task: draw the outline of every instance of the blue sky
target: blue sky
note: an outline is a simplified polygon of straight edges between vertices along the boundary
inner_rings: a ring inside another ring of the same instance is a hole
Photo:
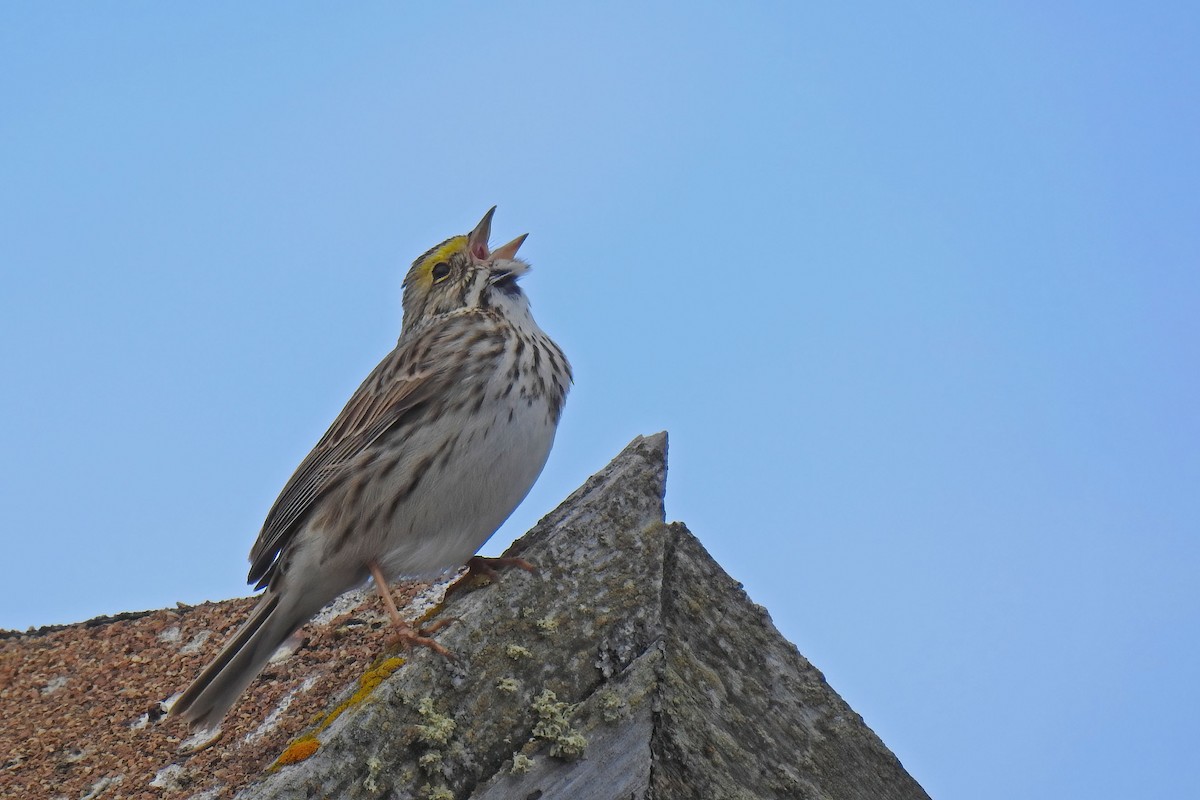
[[[496,242],[530,231],[523,253],[536,268],[524,281],[539,320],[571,357],[577,378],[550,462],[533,493],[484,551],[499,552],[639,432],[671,431],[668,517],[683,520],[937,798],[1185,796],[1200,704],[1200,377],[1200,49],[1200,11],[1190,4],[945,3],[807,7],[797,4],[439,4],[435,6],[206,3],[203,7],[131,4],[7,4],[0,13],[0,245],[4,535],[0,574],[0,627],[18,628],[245,594],[246,553],[283,482],[399,332],[401,278],[411,259],[497,205]]]

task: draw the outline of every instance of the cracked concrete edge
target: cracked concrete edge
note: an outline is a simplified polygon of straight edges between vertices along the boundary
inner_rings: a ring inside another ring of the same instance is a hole
[[[625,497],[612,498],[626,507],[645,509],[644,524],[665,521],[665,497],[668,461],[668,435],[665,430],[654,434],[637,436],[604,468],[590,477],[506,551],[506,555],[519,555],[538,545],[548,537],[559,536],[565,525],[569,529],[572,517],[578,517],[576,508],[585,503],[597,493],[615,485],[624,486]]]
[[[671,538],[665,556],[662,608],[664,659],[653,728],[651,787],[647,798],[729,798],[733,799],[810,797],[897,800],[928,800],[927,794],[856,712],[835,691],[820,672],[775,627],[766,609],[750,600],[740,583],[731,578],[682,523],[671,523]]]

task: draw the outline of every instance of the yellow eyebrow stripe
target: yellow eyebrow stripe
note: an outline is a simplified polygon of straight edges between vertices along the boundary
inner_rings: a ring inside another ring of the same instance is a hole
[[[414,271],[410,273],[412,277],[412,281],[427,289],[432,285],[432,267],[442,261],[447,261],[457,253],[465,251],[468,239],[467,235],[458,235],[450,238],[426,252],[414,262]]]
[[[428,252],[422,260],[431,266],[441,261],[447,260],[453,255],[466,249],[468,237],[461,235],[453,237],[437,247]]]

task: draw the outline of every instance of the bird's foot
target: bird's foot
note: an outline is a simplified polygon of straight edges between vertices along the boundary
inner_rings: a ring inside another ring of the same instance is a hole
[[[454,660],[456,655],[430,637],[439,630],[457,620],[449,618],[418,628],[403,622],[395,624],[392,635],[387,640],[389,646],[397,646],[410,649],[416,646],[425,647],[444,657]]]
[[[392,646],[401,646],[407,649],[417,646],[427,647],[442,656],[453,659],[453,653],[432,639],[431,635],[455,621],[454,617],[441,620],[416,628],[404,620],[396,606],[387,583],[377,562],[371,561],[368,566],[393,624],[394,632],[387,642]]]
[[[499,578],[499,567],[516,567],[532,573],[537,573],[537,568],[527,560],[517,557],[490,557],[474,556],[468,560],[466,573],[448,587],[445,593],[446,597],[461,591],[473,589],[489,584]]]

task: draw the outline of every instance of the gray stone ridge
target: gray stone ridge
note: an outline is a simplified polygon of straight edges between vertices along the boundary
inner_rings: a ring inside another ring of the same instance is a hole
[[[438,615],[457,619],[437,637],[458,656],[452,661],[422,650],[393,672],[364,700],[355,702],[315,735],[321,746],[309,757],[273,771],[238,794],[238,798],[418,798],[434,800],[693,798],[927,798],[926,794],[870,729],[709,555],[682,523],[664,523],[667,436],[663,433],[637,438],[508,551],[537,565],[537,575],[511,569],[487,588],[453,595]]]

